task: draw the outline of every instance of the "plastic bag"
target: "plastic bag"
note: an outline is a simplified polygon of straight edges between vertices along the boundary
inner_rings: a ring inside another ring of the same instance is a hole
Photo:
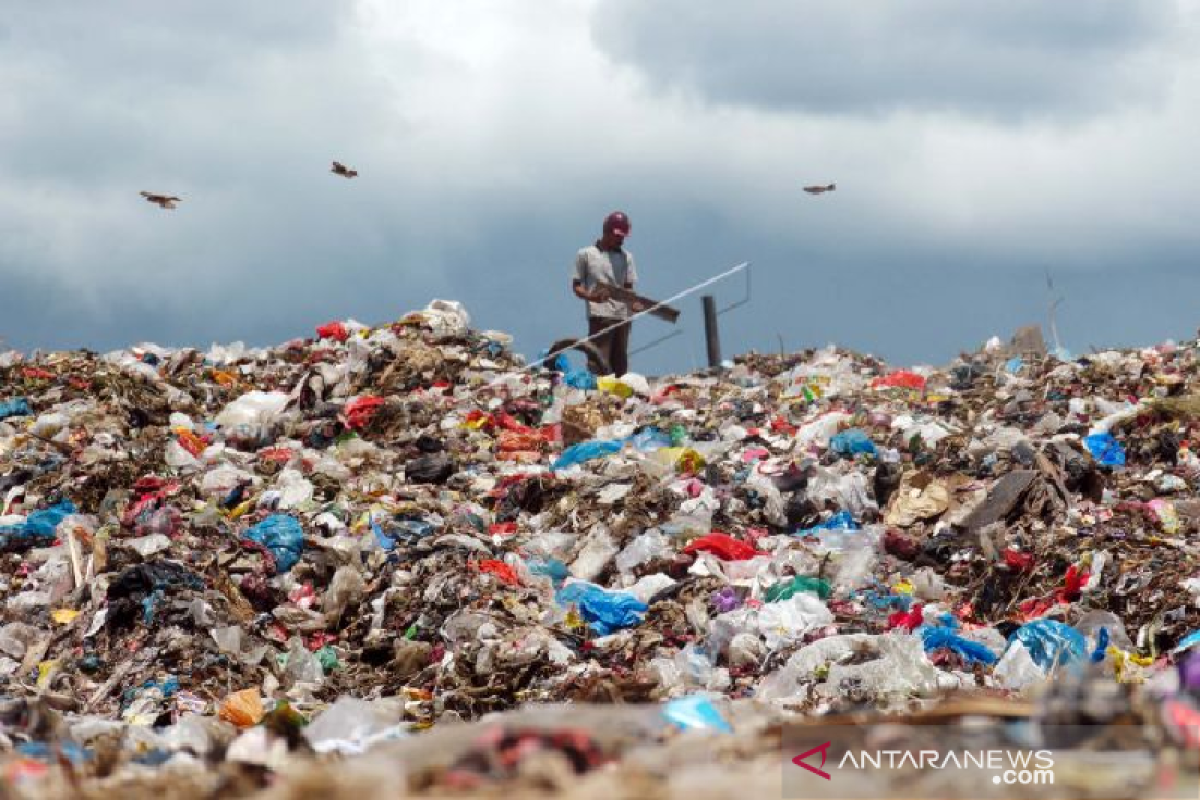
[[[344,565],[337,569],[322,597],[321,607],[328,620],[340,620],[348,608],[354,608],[361,602],[365,589],[365,583],[362,575],[354,565]]]
[[[344,755],[355,755],[363,752],[376,742],[408,736],[401,724],[403,709],[397,702],[390,700],[368,701],[348,696],[342,696],[303,729],[303,735],[318,753],[337,752]]]
[[[1200,653],[1193,653],[1179,662],[1178,667],[1180,686],[1187,692],[1193,695],[1200,694]]]
[[[405,476],[410,482],[422,484],[442,484],[454,474],[455,468],[452,459],[445,453],[432,453],[409,461],[405,467]]]
[[[1044,619],[1026,624],[1014,632],[1010,638],[1010,642],[1019,642],[1025,647],[1036,664],[1044,670],[1051,670],[1056,666],[1087,659],[1087,645],[1083,635],[1070,626],[1054,620]]]
[[[822,599],[828,599],[831,594],[831,587],[828,581],[810,576],[795,576],[791,580],[778,583],[768,589],[765,595],[766,602],[771,603],[789,599],[799,592],[807,592],[815,594]]]
[[[596,386],[600,391],[626,399],[633,396],[634,392],[633,388],[616,378],[607,376],[596,379]]]
[[[1164,533],[1172,536],[1178,534],[1180,527],[1180,521],[1175,506],[1168,500],[1157,498],[1147,503],[1148,507],[1161,526]]]
[[[654,427],[650,427],[643,430],[629,438],[627,442],[639,452],[652,452],[673,446],[674,437],[665,433]]]
[[[1033,660],[1025,646],[1019,642],[1013,642],[1007,649],[994,669],[993,675],[1002,687],[1015,691],[1019,691],[1030,685],[1040,683],[1046,680],[1046,672]]]
[[[564,383],[573,388],[584,390],[592,390],[597,388],[597,377],[589,371],[586,366],[577,368],[573,366],[566,353],[559,353],[551,363],[551,369],[556,372],[562,373]]]
[[[379,408],[385,404],[385,400],[381,397],[368,395],[352,398],[346,405],[343,412],[346,418],[347,424],[351,429],[360,431],[368,425],[374,417]]]
[[[876,446],[866,433],[860,429],[852,428],[837,434],[830,439],[830,448],[836,453],[842,456],[860,454],[876,454]]]
[[[911,372],[901,370],[873,380],[871,384],[872,388],[903,388],[917,390],[923,390],[926,385],[926,378]]]
[[[564,605],[575,604],[580,614],[594,632],[601,636],[606,636],[616,630],[633,626],[639,624],[649,607],[631,595],[620,592],[609,592],[595,585],[586,583],[572,583],[557,592],[556,598],[558,603]]]
[[[32,416],[32,411],[26,398],[20,397],[7,400],[0,401],[0,420],[6,419],[10,417],[25,416]]]
[[[849,511],[839,511],[828,519],[810,528],[798,530],[795,535],[804,536],[815,536],[820,537],[823,532],[828,531],[847,530],[852,531],[859,530],[859,526],[855,522]]]
[[[24,526],[28,536],[47,537],[53,537],[58,526],[67,517],[78,512],[74,503],[69,500],[64,500],[59,503],[47,509],[36,511],[27,516]]]
[[[272,515],[262,522],[246,531],[242,536],[267,547],[275,555],[277,571],[281,573],[289,571],[299,560],[303,549],[303,531],[297,519],[287,515]]]
[[[279,493],[278,510],[292,510],[313,499],[314,485],[298,470],[286,469],[279,473],[275,488]]]
[[[527,566],[531,574],[548,577],[556,588],[563,584],[570,573],[565,563],[557,559],[550,558],[548,559],[532,559],[527,562]]]
[[[652,528],[634,539],[616,556],[616,565],[618,570],[623,573],[629,572],[639,565],[653,560],[666,558],[670,556],[672,552],[668,538],[659,530]]]
[[[700,452],[692,448],[664,448],[657,453],[675,453],[672,459],[676,472],[682,474],[697,474],[708,463]]]
[[[1105,466],[1124,466],[1126,462],[1126,454],[1122,445],[1108,431],[1087,436],[1084,440],[1085,445],[1096,461]]]
[[[808,593],[799,593],[786,600],[765,605],[758,609],[755,621],[759,632],[765,639],[768,649],[775,649],[784,644],[789,644],[801,641],[809,632],[833,623],[834,615],[816,595]]]
[[[961,656],[967,664],[980,663],[991,665],[998,661],[999,657],[985,646],[977,642],[971,641],[960,636],[951,628],[926,625],[918,628],[926,653],[939,649],[946,648]]]
[[[1193,648],[1200,646],[1200,630],[1191,633],[1180,639],[1176,647],[1172,652],[1178,654]]]
[[[936,690],[940,671],[925,657],[922,644],[917,637],[904,635],[883,635],[877,640],[882,658],[857,664],[834,664],[830,666],[827,686],[839,694],[846,682],[858,682],[869,696],[880,698],[905,698],[930,694]]]
[[[215,420],[216,424],[223,428],[236,428],[240,426],[267,426],[278,420],[290,400],[290,396],[283,392],[266,392],[255,390],[243,395],[230,403],[219,413]]]
[[[702,551],[713,553],[723,560],[730,561],[744,561],[752,558],[757,554],[755,548],[749,544],[719,532],[714,532],[706,536],[700,537],[694,540],[682,551],[686,554],[691,554]]]
[[[349,337],[349,333],[344,323],[337,321],[324,324],[316,327],[316,335],[318,339],[333,339],[344,343]]]
[[[692,695],[667,702],[663,708],[663,718],[674,726],[683,730],[694,730],[715,731],[723,733],[732,733],[733,729],[720,713],[709,698],[703,695]]]
[[[493,574],[503,583],[510,586],[516,586],[520,585],[520,580],[512,566],[502,561],[494,559],[485,559],[478,562],[478,568],[479,572],[484,573]]]
[[[28,515],[22,523],[0,527],[0,549],[18,550],[52,542],[55,538],[58,525],[69,516],[78,511],[71,501],[65,500],[47,509],[35,511]]]
[[[462,303],[455,301],[450,301],[435,299],[419,314],[437,336],[446,337],[463,336],[468,332],[470,323],[470,316]]]
[[[232,724],[239,728],[247,728],[257,724],[264,715],[264,709],[261,697],[257,689],[246,689],[231,694],[221,703],[218,714],[219,718]]]
[[[579,443],[568,448],[551,464],[551,471],[558,471],[574,465],[583,463],[619,452],[623,446],[623,442],[619,440],[594,440]]]

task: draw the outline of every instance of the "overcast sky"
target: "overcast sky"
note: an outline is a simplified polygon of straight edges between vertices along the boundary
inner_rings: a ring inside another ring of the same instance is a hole
[[[1047,315],[1047,270],[1064,299],[1058,327],[1067,348],[1144,344],[1193,335],[1200,322],[1200,178],[1195,141],[1200,125],[1200,0],[1004,0],[743,0],[736,4],[683,0],[308,0],[187,2],[0,0],[0,334],[9,346],[114,348],[142,341],[206,347],[211,341],[277,344],[339,317],[382,323],[441,296],[465,302],[477,327],[509,330],[526,354],[585,328],[582,305],[568,291],[574,252],[594,239],[607,211],[627,210],[644,293],[663,298],[746,259],[752,263],[751,303],[720,317],[725,353],[841,343],[903,363],[939,361]],[[649,372],[690,370],[705,360],[699,297],[682,300],[681,335],[633,358],[633,368]],[[163,212],[137,196],[141,189],[181,195],[180,209]],[[634,347],[672,331],[649,319],[635,326]],[[746,285],[738,280],[714,288],[722,306],[741,299]],[[332,158],[361,170],[353,181],[328,173]],[[830,181],[838,191],[811,198],[800,187]]]

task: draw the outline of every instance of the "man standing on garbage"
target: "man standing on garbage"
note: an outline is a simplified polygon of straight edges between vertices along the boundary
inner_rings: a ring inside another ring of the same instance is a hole
[[[615,286],[632,290],[637,280],[637,273],[633,256],[622,246],[631,229],[629,219],[625,213],[616,210],[604,219],[601,238],[593,244],[579,250],[576,259],[573,292],[577,297],[586,301],[590,337],[612,328],[591,341],[598,351],[607,359],[611,372],[619,377],[628,371],[628,344],[631,324],[627,321],[631,310],[626,303],[611,298],[606,287]],[[592,363],[588,365],[594,373],[602,371],[598,364]]]

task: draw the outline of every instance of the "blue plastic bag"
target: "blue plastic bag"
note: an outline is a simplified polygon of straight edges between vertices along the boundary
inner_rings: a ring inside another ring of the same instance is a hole
[[[30,741],[15,745],[14,750],[27,758],[34,759],[51,764],[59,764],[61,758],[66,757],[74,766],[80,766],[92,760],[94,754],[76,742],[66,741],[51,743],[43,741]]]
[[[1036,664],[1044,670],[1048,670],[1057,665],[1067,664],[1087,659],[1088,655],[1086,641],[1083,635],[1070,626],[1054,620],[1042,619],[1025,625],[1015,631],[1010,637],[1010,642],[1014,640],[1019,641],[1026,649]]]
[[[650,427],[625,440],[640,452],[651,452],[672,446],[672,441],[670,435],[656,428]]]
[[[982,644],[959,636],[952,628],[931,626],[926,625],[918,628],[923,641],[924,648],[927,653],[942,648],[947,648],[959,655],[969,664],[978,662],[987,665],[998,663],[999,657]]]
[[[379,522],[372,520],[371,525],[372,531],[381,549],[390,550],[394,548],[396,544],[396,539],[388,536],[384,532]]]
[[[531,574],[549,577],[555,587],[560,587],[569,575],[569,570],[563,562],[557,559],[542,560],[537,558],[526,562]]]
[[[583,583],[575,583],[567,586],[559,591],[556,597],[559,605],[575,604],[581,616],[598,635],[605,636],[619,629],[631,627],[640,623],[648,608],[647,604],[643,603],[631,594],[620,592],[610,592],[594,585]]]
[[[1110,638],[1107,627],[1101,627],[1098,634],[1096,645],[1090,657],[1091,663],[1100,663],[1104,661],[1105,655],[1109,644]]]
[[[77,513],[77,507],[69,500],[65,500],[47,509],[36,511],[28,515],[23,524],[28,536],[53,537],[58,526],[67,516]]]
[[[1195,647],[1200,646],[1200,630],[1197,630],[1180,639],[1173,653],[1179,653]]]
[[[799,530],[795,535],[806,536],[819,536],[823,531],[840,530],[859,530],[859,526],[855,522],[852,514],[848,511],[843,510],[836,513],[826,520],[812,527]]]
[[[551,471],[557,471],[571,466],[600,458],[619,452],[624,444],[624,440],[594,440],[579,443],[568,448],[551,465]]]
[[[1110,466],[1124,466],[1126,462],[1126,455],[1123,446],[1108,432],[1091,435],[1085,438],[1084,442],[1090,453],[1101,465]]]
[[[573,369],[565,353],[561,353],[554,359],[553,370],[563,373],[563,382],[574,388],[588,390],[597,388],[596,377],[585,367]]]
[[[876,446],[866,433],[860,429],[853,428],[837,434],[832,437],[830,444],[833,451],[839,455],[876,454]]]
[[[666,721],[683,730],[701,730],[733,733],[733,729],[716,708],[708,697],[701,695],[692,695],[670,701],[664,705],[663,716]]]
[[[269,517],[245,532],[244,537],[267,547],[275,556],[278,573],[287,572],[299,561],[303,548],[303,531],[298,520],[288,515],[277,514]]]
[[[65,500],[49,508],[30,513],[23,522],[15,525],[0,527],[0,543],[9,548],[12,539],[30,540],[27,544],[23,542],[17,549],[23,549],[37,544],[35,540],[52,541],[56,534],[57,527],[67,516],[77,513],[77,507],[69,500]]]
[[[32,412],[25,397],[21,397],[0,401],[0,420],[18,416],[31,416]]]

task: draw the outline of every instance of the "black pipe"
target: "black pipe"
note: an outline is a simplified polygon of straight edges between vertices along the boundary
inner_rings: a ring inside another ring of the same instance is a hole
[[[715,303],[715,298],[711,295],[704,295],[702,299],[709,368],[719,368],[721,363],[720,342],[717,318],[718,314]]]

